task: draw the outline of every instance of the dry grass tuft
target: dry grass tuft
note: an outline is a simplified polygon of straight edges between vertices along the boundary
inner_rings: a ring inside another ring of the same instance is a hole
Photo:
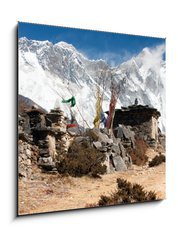
[[[99,206],[115,205],[117,204],[128,203],[139,202],[152,201],[157,199],[156,196],[155,192],[149,191],[148,192],[144,190],[144,189],[141,185],[137,184],[132,184],[124,179],[118,178],[117,181],[117,185],[118,189],[114,194],[113,192],[110,196],[106,196],[102,195],[98,203]]]
[[[59,173],[62,174],[68,174],[74,177],[80,177],[86,175],[88,175],[94,177],[99,177],[100,174],[102,174],[106,173],[106,166],[102,164],[105,160],[105,155],[94,148],[86,144],[78,144],[74,142],[70,147],[68,152],[65,158],[57,164],[57,168]]]
[[[142,139],[138,139],[138,137],[135,142],[135,147],[134,149],[132,148],[129,149],[128,152],[132,159],[133,164],[140,166],[142,166],[148,161],[148,157],[146,156],[146,152],[148,148],[148,146],[146,142]]]
[[[151,160],[153,161],[149,162],[149,167],[152,167],[157,166],[166,161],[165,156],[163,155],[158,155],[160,156],[156,156]]]

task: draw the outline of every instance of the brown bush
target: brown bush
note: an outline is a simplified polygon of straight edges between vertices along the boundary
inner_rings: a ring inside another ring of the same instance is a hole
[[[147,158],[146,153],[148,147],[147,143],[142,139],[138,139],[138,137],[135,142],[135,146],[134,150],[133,148],[128,149],[128,152],[132,159],[133,164],[135,164],[139,166],[141,166],[145,164],[148,160],[148,156]]]
[[[163,155],[159,155],[158,157],[158,155],[154,157],[150,163],[149,161],[149,167],[152,167],[160,165],[162,162],[165,162],[165,156]]]
[[[102,164],[105,160],[105,155],[89,145],[90,144],[78,144],[74,142],[70,147],[68,152],[64,159],[56,164],[57,165],[57,169],[59,173],[66,174],[66,173],[74,177],[80,177],[84,175],[89,175],[93,177],[99,177],[100,174],[102,174],[106,173],[106,166]]]
[[[137,184],[132,184],[124,179],[118,178],[117,181],[117,185],[118,189],[117,192],[113,193],[109,196],[106,196],[102,195],[98,203],[99,206],[116,205],[116,204],[129,203],[138,202],[151,201],[156,200],[156,195],[154,192],[150,191],[145,191],[143,187],[141,185]]]

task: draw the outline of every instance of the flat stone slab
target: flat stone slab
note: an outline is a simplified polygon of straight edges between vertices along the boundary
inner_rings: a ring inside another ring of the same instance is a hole
[[[127,167],[124,161],[120,156],[117,156],[113,158],[114,168],[115,166],[116,171],[126,171],[127,169]]]

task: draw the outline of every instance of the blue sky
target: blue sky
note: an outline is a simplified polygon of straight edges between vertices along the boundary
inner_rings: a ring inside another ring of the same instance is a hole
[[[78,50],[90,59],[103,59],[107,61],[110,65],[115,66],[129,59],[133,56],[137,55],[142,49],[146,47],[153,48],[159,45],[165,44],[165,39],[161,38],[149,37],[132,35],[115,33],[96,31],[62,27],[53,26],[37,24],[33,24],[29,23],[19,22],[18,35],[20,37],[27,37],[28,39],[39,40],[47,40],[53,43],[56,43],[60,41],[64,41],[71,44]]]

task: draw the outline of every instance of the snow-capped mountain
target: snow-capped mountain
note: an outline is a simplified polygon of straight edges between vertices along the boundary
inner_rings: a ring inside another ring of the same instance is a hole
[[[162,60],[162,55],[164,51],[164,46],[159,46],[153,49],[145,48],[140,54],[117,67],[110,67],[104,60],[89,60],[78,51],[70,44],[63,42],[53,44],[48,41],[43,41],[29,40],[26,38],[19,38],[19,94],[29,98],[48,111],[55,107],[59,107],[64,110],[66,115],[70,117],[70,110],[67,104],[61,103],[63,99],[67,99],[74,95],[77,101],[76,106],[72,109],[81,125],[86,125],[84,118],[90,126],[93,126],[93,121],[95,114],[96,90],[99,85],[102,92],[105,85],[104,93],[103,111],[107,111],[109,106],[110,96],[110,87],[111,79],[118,83],[120,90],[119,98],[117,104],[117,108],[123,106],[127,106],[134,103],[136,96],[140,104],[147,104],[156,108],[161,112],[160,127],[165,133],[165,61]]]

